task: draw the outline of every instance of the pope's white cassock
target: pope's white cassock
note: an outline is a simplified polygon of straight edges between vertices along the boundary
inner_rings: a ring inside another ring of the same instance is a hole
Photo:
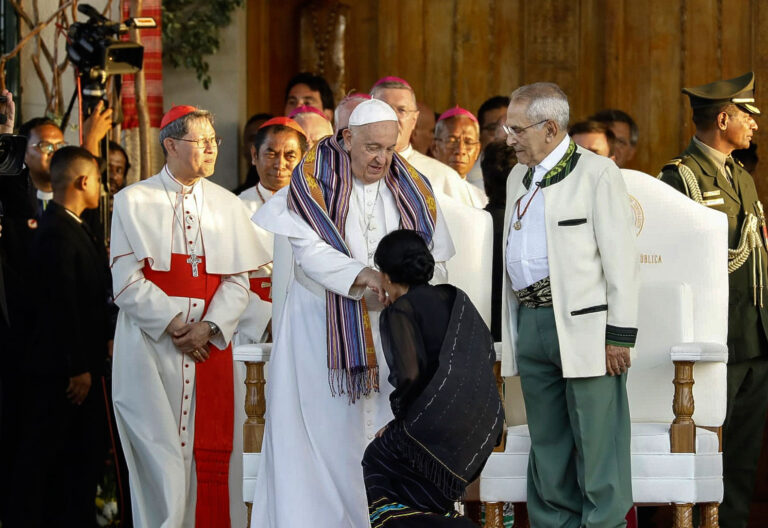
[[[161,173],[125,188],[115,196],[110,255],[116,303],[120,307],[114,344],[113,393],[116,420],[129,470],[134,526],[148,528],[194,526],[197,491],[196,471],[193,452],[195,435],[196,387],[196,363],[176,348],[165,329],[178,313],[186,323],[206,320],[215,323],[221,331],[209,341],[219,349],[225,349],[248,302],[248,273],[272,259],[252,234],[254,230],[246,208],[232,193],[203,178],[190,187],[182,185],[165,167]],[[181,273],[191,281],[193,261],[204,256],[204,266],[199,272],[222,276],[209,304],[203,298],[168,295],[144,275],[159,272]],[[234,449],[230,465],[230,515],[233,520],[243,518],[241,498],[241,450]],[[240,438],[242,424],[234,423],[234,438]],[[233,406],[243,406],[241,399],[231,402]]]
[[[334,249],[295,213],[287,208],[287,187],[278,192],[254,217],[254,221],[267,230],[289,237],[293,252],[294,264],[279,328],[276,332],[267,387],[267,413],[265,434],[253,506],[251,526],[262,528],[364,528],[369,526],[367,501],[361,465],[364,450],[379,429],[393,418],[388,397],[393,389],[387,380],[389,372],[382,350],[379,332],[379,314],[383,307],[372,293],[365,293],[379,370],[379,391],[350,404],[346,394],[333,397],[329,386],[326,320],[326,289],[359,300],[364,292],[351,289],[359,272],[366,266],[373,267],[374,250],[384,235],[400,227],[400,215],[394,198],[384,181],[366,185],[355,179],[345,229],[345,240],[353,258]],[[436,262],[435,283],[448,280],[444,264],[455,252],[444,218],[438,207],[432,250]]]
[[[483,208],[487,205],[488,199],[483,188],[479,188],[463,179],[453,168],[435,159],[420,153],[410,145],[399,154],[430,181],[433,189],[436,193],[442,193],[470,207]]]
[[[248,306],[241,316],[233,341],[235,345],[264,342],[267,337],[267,328],[272,316],[271,288],[272,266],[271,262],[258,270],[250,272],[249,277],[250,286]],[[238,196],[248,210],[251,216],[257,212],[262,205],[272,198],[273,192],[265,188],[262,184],[258,184],[243,191]],[[263,245],[271,254],[274,246],[274,235],[256,226],[257,236]]]

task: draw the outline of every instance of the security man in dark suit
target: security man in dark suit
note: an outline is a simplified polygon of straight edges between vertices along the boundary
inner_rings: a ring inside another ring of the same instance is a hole
[[[768,261],[764,210],[751,175],[731,157],[732,150],[748,148],[754,132],[758,127],[754,118],[761,113],[754,103],[754,73],[748,73],[739,77],[683,90],[690,98],[696,132],[690,144],[682,154],[664,166],[659,178],[703,205],[725,213],[728,219],[729,253],[728,262],[729,280],[728,365],[727,370],[728,392],[727,412],[723,431],[724,500],[720,508],[720,527],[746,527],[754,487],[757,464],[761,448],[768,401]]]
[[[9,527],[64,526],[95,527],[94,501],[107,450],[107,436],[105,395],[101,380],[111,337],[111,317],[107,287],[111,281],[104,246],[81,218],[83,211],[99,206],[101,179],[97,159],[83,147],[63,147],[54,153],[51,162],[51,178],[53,198],[40,218],[31,253],[40,305],[34,331],[30,336],[33,353],[23,362],[21,441],[14,474],[17,497],[13,505],[14,515],[7,523]],[[39,497],[45,497],[46,507],[40,508]]]

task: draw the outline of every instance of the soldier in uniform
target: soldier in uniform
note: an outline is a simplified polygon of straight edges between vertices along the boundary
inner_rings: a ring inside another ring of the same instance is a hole
[[[724,500],[720,508],[720,525],[725,528],[747,526],[768,403],[768,295],[765,289],[768,279],[764,212],[752,177],[731,155],[733,150],[747,148],[757,126],[754,117],[761,113],[754,104],[754,73],[749,73],[739,77],[683,90],[690,98],[696,132],[686,150],[663,167],[659,178],[704,206],[723,212],[728,216],[729,242],[729,307],[728,340],[729,357],[727,370],[728,398],[723,440],[724,485],[725,489]]]

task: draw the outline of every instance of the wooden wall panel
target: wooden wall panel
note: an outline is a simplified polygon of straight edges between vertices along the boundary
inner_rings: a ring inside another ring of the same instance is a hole
[[[436,1],[432,0],[424,0],[424,14],[425,28],[424,33],[425,47],[422,53],[425,57],[424,78],[423,83],[416,93],[418,100],[425,102],[437,111],[447,108],[453,99],[452,86],[452,75],[454,68],[452,56],[455,45],[454,19],[455,1],[451,0]]]
[[[249,116],[261,111],[262,105],[270,98],[269,69],[270,62],[268,52],[268,47],[263,45],[263,35],[268,34],[269,24],[269,7],[266,1],[260,0],[248,0],[246,9],[247,25],[247,42],[248,50],[246,61],[247,77],[248,81],[247,102],[248,116],[244,117],[243,124]]]
[[[721,73],[722,78],[732,78],[740,75],[752,69],[752,26],[751,22],[752,6],[750,0],[740,0],[721,4],[721,10],[726,12],[721,12],[721,60],[722,64]]]
[[[487,72],[489,89],[486,96],[503,95],[508,96],[518,86],[522,84],[523,74],[522,60],[524,45],[524,26],[520,22],[521,4],[526,0],[492,0],[490,7],[491,17],[489,32],[491,42],[487,64]],[[475,99],[474,106],[468,106],[471,111],[476,112],[482,102]]]
[[[624,13],[623,68],[617,98],[606,105],[624,110],[631,114],[637,123],[640,130],[639,148],[635,159],[631,165],[632,168],[641,168],[648,172],[654,172],[649,159],[649,152],[643,146],[648,144],[649,136],[648,131],[653,129],[655,124],[650,122],[650,91],[654,88],[648,85],[648,80],[651,73],[651,60],[650,45],[652,21],[650,13],[645,3],[637,2],[625,2]],[[666,69],[667,75],[675,75],[675,70]],[[631,46],[627,43],[637,43]]]
[[[768,4],[761,0],[752,0],[752,34],[751,65],[756,73],[757,100],[764,115],[768,114],[767,99],[760,95],[768,93],[768,56],[765,52],[768,47]],[[759,193],[764,204],[768,203],[768,172],[765,167],[768,163],[768,124],[764,118],[757,118],[760,126],[754,139],[758,146],[758,153],[763,159],[758,167],[757,185]]]
[[[656,175],[665,163],[680,152],[680,124],[690,118],[686,98],[680,91],[682,63],[680,21],[680,9],[683,0],[650,0],[649,5],[649,17],[652,21],[649,44],[650,50],[650,60],[647,74],[638,78],[650,82],[646,88],[649,97],[648,122],[642,127],[641,145],[653,145],[653,149],[641,147],[636,163],[637,167],[645,167],[647,172]]]
[[[555,82],[568,94],[573,94],[578,88],[578,30],[579,14],[578,3],[567,0],[551,0],[546,2],[524,3],[522,18],[525,26],[524,82],[542,81]]]
[[[359,92],[367,92],[379,73],[378,62],[378,1],[368,1],[366,2],[356,2],[351,12],[351,22],[347,30],[347,51],[350,65],[349,72],[349,88]]]
[[[478,95],[484,96],[491,93],[486,70],[490,54],[490,49],[493,43],[489,37],[490,33],[489,29],[491,16],[490,0],[456,0],[455,19],[455,37],[453,54],[454,70],[455,71],[450,100],[446,106],[450,107],[457,104],[474,112],[476,107],[470,104]],[[459,65],[474,65],[471,69],[464,67],[459,70]]]
[[[573,119],[582,119],[602,107],[619,107],[634,116],[640,126],[640,143],[633,167],[656,175],[662,164],[685,148],[693,132],[687,98],[680,93],[682,87],[734,76],[753,69],[758,75],[758,93],[768,82],[768,56],[760,51],[768,48],[768,2],[759,0],[536,0],[346,0],[350,10],[350,25],[347,31],[349,86],[364,92],[382,75],[399,75],[413,84],[419,98],[440,112],[457,103],[475,112],[484,99],[497,94],[507,95],[520,84],[544,80],[558,82],[570,97]],[[248,0],[249,35],[248,39],[249,111],[282,111],[284,84],[296,71],[298,60],[298,14],[306,0]],[[768,133],[761,128],[756,136],[758,144],[768,144]]]
[[[579,16],[578,55],[578,88],[570,95],[571,103],[579,115],[588,115],[603,104],[605,93],[605,69],[603,65],[605,53],[604,19],[602,15],[602,0],[583,0],[580,4]],[[572,118],[576,117],[577,113],[572,113]]]

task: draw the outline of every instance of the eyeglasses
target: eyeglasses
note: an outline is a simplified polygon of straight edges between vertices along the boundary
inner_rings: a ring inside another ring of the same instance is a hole
[[[463,144],[466,149],[471,149],[478,145],[480,142],[471,138],[466,137],[462,138],[453,136],[450,136],[446,138],[435,138],[435,140],[445,144],[449,149],[458,149],[460,144]]]
[[[194,144],[196,148],[201,149],[212,148],[216,147],[217,148],[221,145],[222,139],[221,137],[209,137],[207,138],[190,139],[180,138],[172,138],[174,139],[187,142]]]
[[[45,141],[41,141],[37,143],[28,146],[35,148],[42,153],[48,155],[52,154],[59,149],[69,145],[65,142],[56,143],[52,143]]]
[[[548,121],[547,118],[536,123],[529,125],[525,127],[511,127],[505,124],[501,124],[502,128],[507,135],[511,135],[518,136],[520,135],[528,129],[532,127],[540,125]]]
[[[393,108],[400,117],[404,118],[410,114],[418,111],[418,109],[411,109],[404,107],[393,107]]]

